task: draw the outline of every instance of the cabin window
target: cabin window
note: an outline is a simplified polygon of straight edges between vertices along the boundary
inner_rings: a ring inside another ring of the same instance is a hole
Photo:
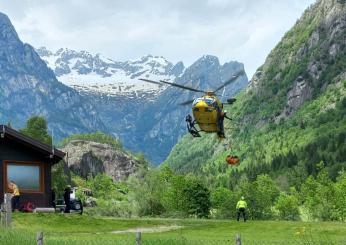
[[[44,178],[43,173],[44,171],[42,163],[21,162],[11,161],[5,161],[4,164],[5,182],[5,186],[7,186],[7,191],[10,192],[11,190],[9,185],[10,181],[14,181],[18,187],[20,192],[39,193],[44,193]]]

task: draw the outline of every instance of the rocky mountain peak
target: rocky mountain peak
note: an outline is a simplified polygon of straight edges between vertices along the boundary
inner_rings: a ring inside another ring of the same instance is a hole
[[[177,82],[185,81],[185,84],[205,90],[212,90],[216,88],[229,79],[232,75],[244,70],[244,64],[234,61],[229,62],[221,65],[218,58],[212,55],[204,55],[195,62],[189,67],[185,71],[182,77]],[[247,85],[247,79],[246,75],[241,79],[236,81],[231,85],[226,87],[226,94],[233,95],[245,86]]]
[[[211,55],[204,55],[195,62],[191,67],[193,68],[195,66],[199,67],[202,66],[208,66],[213,67],[218,66],[220,65],[218,57]]]
[[[50,56],[54,54],[45,47],[41,47],[37,49],[36,50],[37,54],[42,57]]]
[[[0,40],[4,42],[19,42],[19,38],[17,33],[14,28],[8,16],[0,12]]]
[[[185,67],[183,63],[183,62],[180,61],[171,68],[171,72],[174,76],[178,77],[178,76],[182,75],[183,71],[184,71]]]

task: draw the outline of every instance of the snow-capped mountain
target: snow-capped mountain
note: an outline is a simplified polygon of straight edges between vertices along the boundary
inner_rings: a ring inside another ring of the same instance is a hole
[[[99,54],[93,55],[86,51],[77,51],[65,48],[58,49],[55,53],[46,49],[44,46],[36,50],[40,56],[54,72],[58,80],[68,86],[72,87],[80,92],[112,96],[125,95],[132,97],[131,95],[138,97],[153,97],[147,95],[156,95],[164,90],[166,86],[159,85],[148,83],[138,80],[138,78],[145,78],[155,80],[173,80],[184,72],[184,65],[180,62],[174,65],[163,57],[148,55],[136,60],[132,60],[124,62],[115,61]]]

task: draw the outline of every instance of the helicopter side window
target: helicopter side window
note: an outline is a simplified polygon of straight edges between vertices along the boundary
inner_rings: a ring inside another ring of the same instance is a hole
[[[203,100],[200,98],[198,98],[193,101],[193,106],[194,106],[199,102]]]

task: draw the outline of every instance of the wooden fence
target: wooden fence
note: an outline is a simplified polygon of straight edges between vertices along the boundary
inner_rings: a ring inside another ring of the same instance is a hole
[[[0,213],[1,225],[6,228],[11,227],[12,219],[12,207],[11,203],[12,195],[8,193],[5,193],[4,196],[4,202],[5,203],[1,204]]]
[[[42,231],[38,231],[36,237],[36,244],[39,245],[44,245],[44,236]],[[142,245],[142,233],[140,232],[136,232],[135,239],[135,245]],[[235,245],[240,245],[242,244],[241,239],[241,237],[238,233],[235,238]],[[234,243],[229,243],[232,244]]]

